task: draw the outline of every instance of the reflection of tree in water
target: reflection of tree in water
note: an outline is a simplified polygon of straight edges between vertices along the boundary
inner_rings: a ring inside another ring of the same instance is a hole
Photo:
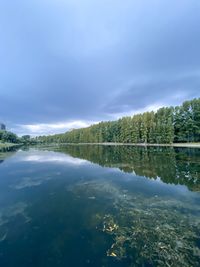
[[[80,146],[73,145],[62,148],[62,152],[68,153],[72,156],[82,158],[98,164],[102,166],[112,167],[116,167],[125,172],[134,173],[137,175],[156,179],[158,176],[164,183],[180,184],[185,185],[192,191],[200,191],[200,150],[192,148],[152,147],[115,146]]]
[[[4,162],[5,160],[6,159],[11,156],[16,152],[16,149],[12,148],[4,148],[0,150],[0,164]]]

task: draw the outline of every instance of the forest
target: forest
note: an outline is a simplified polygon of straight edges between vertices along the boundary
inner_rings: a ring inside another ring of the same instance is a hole
[[[122,118],[116,121],[101,122],[86,128],[74,129],[65,133],[46,136],[40,136],[35,139],[39,142],[46,143],[102,143],[106,142],[129,143],[165,144],[185,142],[200,142],[200,98],[188,101],[185,101],[182,105],[174,107],[165,107],[161,108],[155,112],[153,111]]]

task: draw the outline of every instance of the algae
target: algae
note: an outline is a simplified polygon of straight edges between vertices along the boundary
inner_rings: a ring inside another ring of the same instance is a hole
[[[200,209],[198,205],[194,205],[188,201],[187,204],[177,199],[156,196],[148,197],[140,193],[132,193],[122,190],[113,183],[101,180],[102,181],[91,181],[76,184],[71,190],[80,197],[84,197],[95,196],[95,199],[104,198],[108,200],[108,213],[102,214],[95,214],[92,219],[94,224],[95,217],[98,226],[96,229],[105,233],[112,237],[113,243],[106,253],[107,256],[119,261],[128,260],[130,267],[139,266],[157,266],[186,267],[199,266],[200,260],[200,249],[198,244],[200,243]]]

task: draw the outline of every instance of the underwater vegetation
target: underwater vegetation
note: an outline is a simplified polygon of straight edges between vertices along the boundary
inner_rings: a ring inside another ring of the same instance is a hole
[[[120,208],[118,216],[107,215],[104,217],[103,230],[112,235],[114,242],[110,249],[108,250],[107,255],[117,257],[119,260],[128,257],[132,262],[130,266],[191,266],[198,266],[200,259],[200,250],[196,245],[198,241],[199,225],[189,222],[185,217],[166,210],[161,211],[161,209],[157,208],[150,211],[131,208]]]
[[[27,223],[31,221],[31,219],[26,212],[26,210],[28,206],[26,203],[22,202],[19,202],[11,206],[9,206],[3,209],[0,209],[0,243],[5,240],[6,240],[8,235],[10,235],[9,229],[9,225],[11,221],[15,220],[17,218],[21,219],[22,224],[23,223]],[[11,233],[13,230],[12,228]]]
[[[107,181],[90,181],[76,184],[71,190],[80,197],[91,198],[96,202],[100,198],[107,199],[108,206],[104,213],[100,213],[93,216],[92,220],[96,219],[97,230],[103,232],[111,237],[113,242],[111,246],[107,251],[106,255],[116,261],[122,261],[126,260],[127,265],[122,265],[131,267],[138,266],[157,266],[186,267],[199,266],[200,260],[200,210],[199,206],[189,202],[184,203],[179,200],[167,197],[149,196],[139,193],[131,193],[126,190],[122,190],[117,186]]]

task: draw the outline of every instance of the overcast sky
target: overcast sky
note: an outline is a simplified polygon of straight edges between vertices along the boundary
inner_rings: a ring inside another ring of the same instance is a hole
[[[154,109],[164,105],[176,105],[185,100],[200,96],[200,0],[194,0],[31,0],[0,0],[0,121],[5,122],[9,129],[19,134],[44,134],[60,132],[64,132],[71,128],[82,127],[103,120],[109,120],[136,113]]]

